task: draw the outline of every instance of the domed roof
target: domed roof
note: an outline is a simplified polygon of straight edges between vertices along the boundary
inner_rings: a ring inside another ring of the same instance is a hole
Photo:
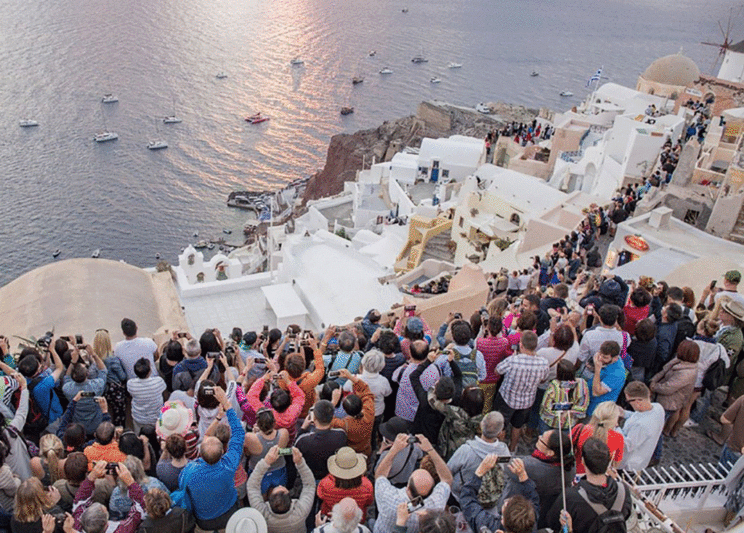
[[[700,78],[700,71],[693,60],[683,55],[680,50],[679,53],[666,56],[658,59],[651,63],[642,75],[643,78],[650,81],[667,85],[680,86],[691,86]]]

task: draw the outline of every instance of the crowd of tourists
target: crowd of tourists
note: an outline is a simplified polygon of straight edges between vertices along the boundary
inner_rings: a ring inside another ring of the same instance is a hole
[[[0,528],[17,533],[187,532],[192,531],[353,533],[492,531],[528,533],[544,528],[560,531],[623,531],[632,508],[630,491],[617,473],[640,470],[661,461],[663,442],[702,422],[717,389],[728,386],[720,430],[709,434],[721,448],[720,469],[730,473],[727,521],[738,520],[744,506],[744,407],[744,362],[741,358],[744,297],[738,290],[742,274],[733,270],[716,279],[700,294],[645,277],[630,281],[605,272],[591,258],[608,215],[593,207],[581,228],[556,244],[528,270],[494,274],[484,307],[464,316],[455,308],[442,324],[429,324],[411,308],[395,314],[372,310],[352,324],[315,333],[297,328],[222,332],[211,328],[195,338],[187,331],[173,331],[162,345],[139,335],[134,320],[121,320],[123,340],[113,345],[108,331],[99,328],[90,344],[79,336],[47,336],[13,354],[7,337],[0,337],[0,405],[5,423],[0,433]],[[521,440],[536,443],[529,454],[514,455]]]

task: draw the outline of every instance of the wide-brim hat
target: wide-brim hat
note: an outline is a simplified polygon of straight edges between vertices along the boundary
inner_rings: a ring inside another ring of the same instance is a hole
[[[391,442],[395,440],[398,434],[403,433],[407,434],[409,430],[409,423],[400,417],[394,417],[379,426],[379,430],[382,436],[386,439]]]
[[[356,453],[352,448],[347,446],[339,449],[336,454],[328,458],[327,463],[327,467],[330,474],[339,479],[347,480],[356,478],[364,474],[367,469],[366,456],[360,453]]]
[[[180,400],[166,402],[161,409],[160,415],[156,425],[156,433],[161,437],[167,437],[174,434],[184,435],[193,423],[193,411],[187,408]]]
[[[225,529],[225,533],[268,533],[268,529],[266,521],[262,514],[256,509],[248,507],[244,507],[235,512],[230,518]]]
[[[721,308],[727,313],[739,321],[744,323],[744,306],[737,301],[726,298],[721,305]]]

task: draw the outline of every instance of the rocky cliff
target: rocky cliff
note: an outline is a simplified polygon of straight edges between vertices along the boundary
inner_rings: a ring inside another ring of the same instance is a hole
[[[305,201],[339,193],[343,190],[343,182],[356,179],[356,171],[369,167],[373,160],[377,162],[389,160],[396,153],[405,147],[419,147],[424,137],[437,138],[458,134],[482,138],[490,131],[501,128],[506,121],[529,122],[539,113],[544,116],[546,112],[502,103],[490,104],[493,114],[485,115],[469,109],[439,103],[423,102],[415,115],[384,123],[377,128],[357,131],[353,134],[338,134],[331,138],[324,168],[312,176],[306,188],[304,197]]]

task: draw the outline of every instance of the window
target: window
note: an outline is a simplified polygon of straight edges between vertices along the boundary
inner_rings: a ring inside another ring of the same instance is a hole
[[[443,178],[445,178],[449,177],[449,170],[447,169],[443,169],[441,174]]]
[[[684,222],[694,226],[697,222],[698,218],[700,214],[700,211],[688,209],[684,217]]]
[[[463,217],[459,217],[458,225],[460,228],[464,227],[464,221]]]
[[[510,222],[518,226],[520,223],[520,218],[519,214],[513,212],[510,218]]]

